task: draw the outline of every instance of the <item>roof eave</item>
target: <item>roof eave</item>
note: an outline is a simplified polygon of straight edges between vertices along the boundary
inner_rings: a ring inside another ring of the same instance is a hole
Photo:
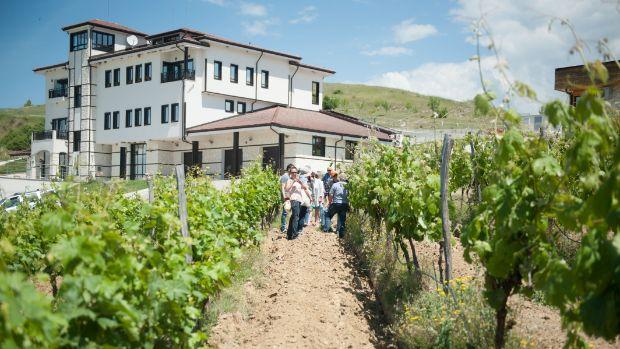
[[[67,31],[73,29],[85,26],[91,25],[91,26],[103,28],[115,31],[122,32],[129,34],[134,34],[139,36],[146,37],[147,35],[148,34],[144,33],[134,30],[122,28],[115,27],[103,24],[95,23],[91,21],[86,21],[84,22],[67,26],[60,28],[64,31]]]

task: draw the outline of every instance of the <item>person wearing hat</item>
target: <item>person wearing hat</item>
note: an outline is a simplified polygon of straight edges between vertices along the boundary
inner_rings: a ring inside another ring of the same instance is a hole
[[[341,176],[339,177],[337,172],[334,172],[332,177],[333,179],[333,183],[329,191],[330,206],[329,208],[328,215],[330,226],[331,224],[331,219],[334,215],[338,215],[336,232],[337,231],[339,238],[344,238],[346,217],[349,208],[348,195],[348,191],[346,187],[346,180]]]
[[[289,169],[289,175],[290,177],[285,186],[284,189],[291,203],[291,214],[287,231],[287,239],[291,240],[296,239],[303,229],[303,218],[307,209],[307,207],[303,205],[305,194],[308,198],[311,197],[311,193],[306,185],[302,183],[297,169],[294,166]]]

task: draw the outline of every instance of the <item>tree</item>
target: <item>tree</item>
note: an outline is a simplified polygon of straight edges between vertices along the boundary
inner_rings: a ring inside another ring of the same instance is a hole
[[[440,99],[437,97],[430,97],[427,105],[435,115],[435,113],[437,114],[437,118],[447,118],[448,113],[448,109],[446,107],[442,107],[440,104]]]
[[[29,107],[32,106],[32,103],[30,99],[28,99],[24,104],[23,106],[25,107]]]
[[[322,107],[325,110],[333,110],[337,108],[340,104],[340,100],[336,97],[324,96],[323,100]]]

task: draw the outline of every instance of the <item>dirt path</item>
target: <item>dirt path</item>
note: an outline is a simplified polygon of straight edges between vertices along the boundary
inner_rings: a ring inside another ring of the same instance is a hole
[[[212,331],[209,344],[218,348],[361,348],[384,347],[385,343],[375,329],[380,327],[377,317],[379,307],[365,278],[355,271],[352,258],[345,254],[335,234],[324,234],[309,226],[298,239],[291,241],[284,239],[282,234],[271,231],[263,245],[264,253],[268,259],[263,283],[258,288],[247,283],[244,292],[250,307],[249,315],[245,317],[238,313],[220,315],[217,326]]]

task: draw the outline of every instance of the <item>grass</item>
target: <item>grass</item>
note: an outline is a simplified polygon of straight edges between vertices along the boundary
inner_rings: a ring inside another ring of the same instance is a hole
[[[100,186],[105,186],[118,185],[121,191],[126,193],[133,192],[144,189],[148,188],[148,184],[146,180],[116,180],[108,182],[105,182],[97,180],[92,180],[90,181],[78,183],[83,187],[81,188],[87,191],[91,191]]]
[[[0,108],[0,154],[4,153],[8,150],[28,150],[30,147],[30,140],[32,131],[41,131],[44,129],[45,111],[44,105],[33,105],[35,106],[16,108]]]
[[[423,129],[470,128],[488,128],[490,118],[474,116],[474,106],[473,101],[460,102],[447,99],[439,98],[440,106],[448,108],[448,117],[443,119],[436,119],[432,118],[433,113],[428,106],[429,97],[412,92],[399,89],[355,84],[326,83],[324,92],[325,96],[338,99],[339,105],[333,110],[384,126],[400,129]]]
[[[6,174],[25,173],[27,169],[28,159],[26,158],[21,158],[6,164],[0,166],[0,175]]]

